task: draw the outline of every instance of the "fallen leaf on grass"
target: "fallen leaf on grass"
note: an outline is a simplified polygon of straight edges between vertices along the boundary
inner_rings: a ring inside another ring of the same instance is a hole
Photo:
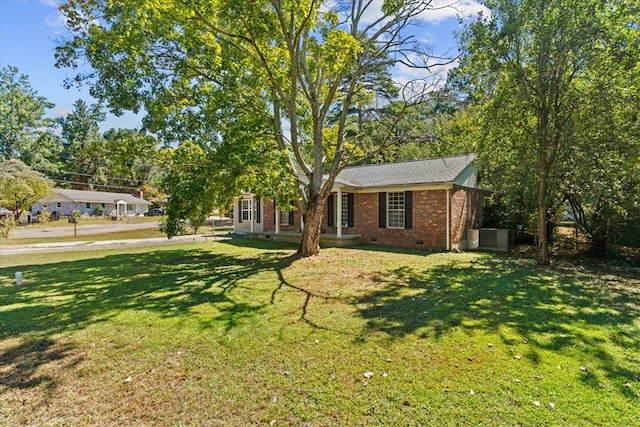
[[[533,401],[534,406],[538,407],[540,406],[540,402],[538,401]]]
[[[521,355],[515,355],[514,358],[518,360],[521,360]]]
[[[373,377],[374,373],[370,371],[366,372],[362,375],[366,378],[369,379]]]
[[[555,409],[555,403],[550,402],[549,405],[549,406],[551,409]]]
[[[474,395],[475,394],[473,390],[471,389],[469,392],[470,395]]]
[[[589,372],[589,369],[588,368],[584,366],[580,366],[579,369],[584,372]]]

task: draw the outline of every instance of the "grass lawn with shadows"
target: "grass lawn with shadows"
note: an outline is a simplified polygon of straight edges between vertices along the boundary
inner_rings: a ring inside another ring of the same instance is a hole
[[[590,266],[561,263],[544,269],[528,258],[475,253],[449,254],[375,249],[323,249],[319,256],[297,260],[292,246],[242,239],[151,248],[4,256],[0,273],[0,423],[4,425],[399,425],[640,425],[640,272],[625,265]],[[14,272],[23,271],[24,286],[15,286]]]

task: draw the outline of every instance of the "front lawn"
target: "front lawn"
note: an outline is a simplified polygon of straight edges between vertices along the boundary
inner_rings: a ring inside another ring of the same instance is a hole
[[[304,425],[316,426],[531,425],[640,425],[640,271],[629,266],[596,267],[561,264],[543,269],[527,258],[473,253],[447,254],[368,249],[325,249],[314,259],[295,259],[292,247],[244,239],[124,250],[3,256],[0,272],[0,423],[7,425]],[[14,272],[23,271],[24,286],[15,286]]]

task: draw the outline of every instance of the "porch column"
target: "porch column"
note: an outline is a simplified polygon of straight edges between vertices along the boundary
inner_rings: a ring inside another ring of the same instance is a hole
[[[446,222],[445,220],[446,226],[446,250],[449,251],[450,249],[450,222],[451,210],[450,201],[451,195],[450,191],[452,191],[448,188],[447,187],[446,194]]]
[[[336,217],[337,221],[337,236],[338,238],[342,237],[342,194],[341,189],[339,186],[337,189],[337,213]]]
[[[280,217],[281,213],[279,209],[276,209],[275,216],[275,234],[279,234],[280,232]],[[274,209],[276,206],[274,202],[274,204]]]
[[[249,216],[250,214],[250,232],[253,233],[254,231],[254,198],[253,194],[251,194],[250,199]]]

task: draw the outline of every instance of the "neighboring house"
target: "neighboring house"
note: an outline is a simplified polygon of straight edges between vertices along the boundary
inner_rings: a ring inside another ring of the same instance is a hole
[[[52,215],[63,216],[70,216],[74,210],[78,210],[82,214],[95,215],[97,208],[101,207],[106,215],[113,213],[118,216],[144,214],[151,203],[143,199],[130,194],[92,191],[60,189],[57,188],[52,190],[48,198],[32,205],[31,210],[32,214],[38,214],[46,208]]]
[[[369,165],[344,169],[338,176],[328,201],[321,231],[326,242],[338,245],[340,241],[409,248],[440,249],[450,250],[466,248],[467,230],[482,226],[482,212],[485,197],[489,192],[479,187],[473,154],[404,162]],[[303,226],[299,210],[279,212],[272,201],[246,193],[236,200],[234,211],[234,225],[236,231],[249,233],[252,237],[275,238],[293,235],[302,231]]]

